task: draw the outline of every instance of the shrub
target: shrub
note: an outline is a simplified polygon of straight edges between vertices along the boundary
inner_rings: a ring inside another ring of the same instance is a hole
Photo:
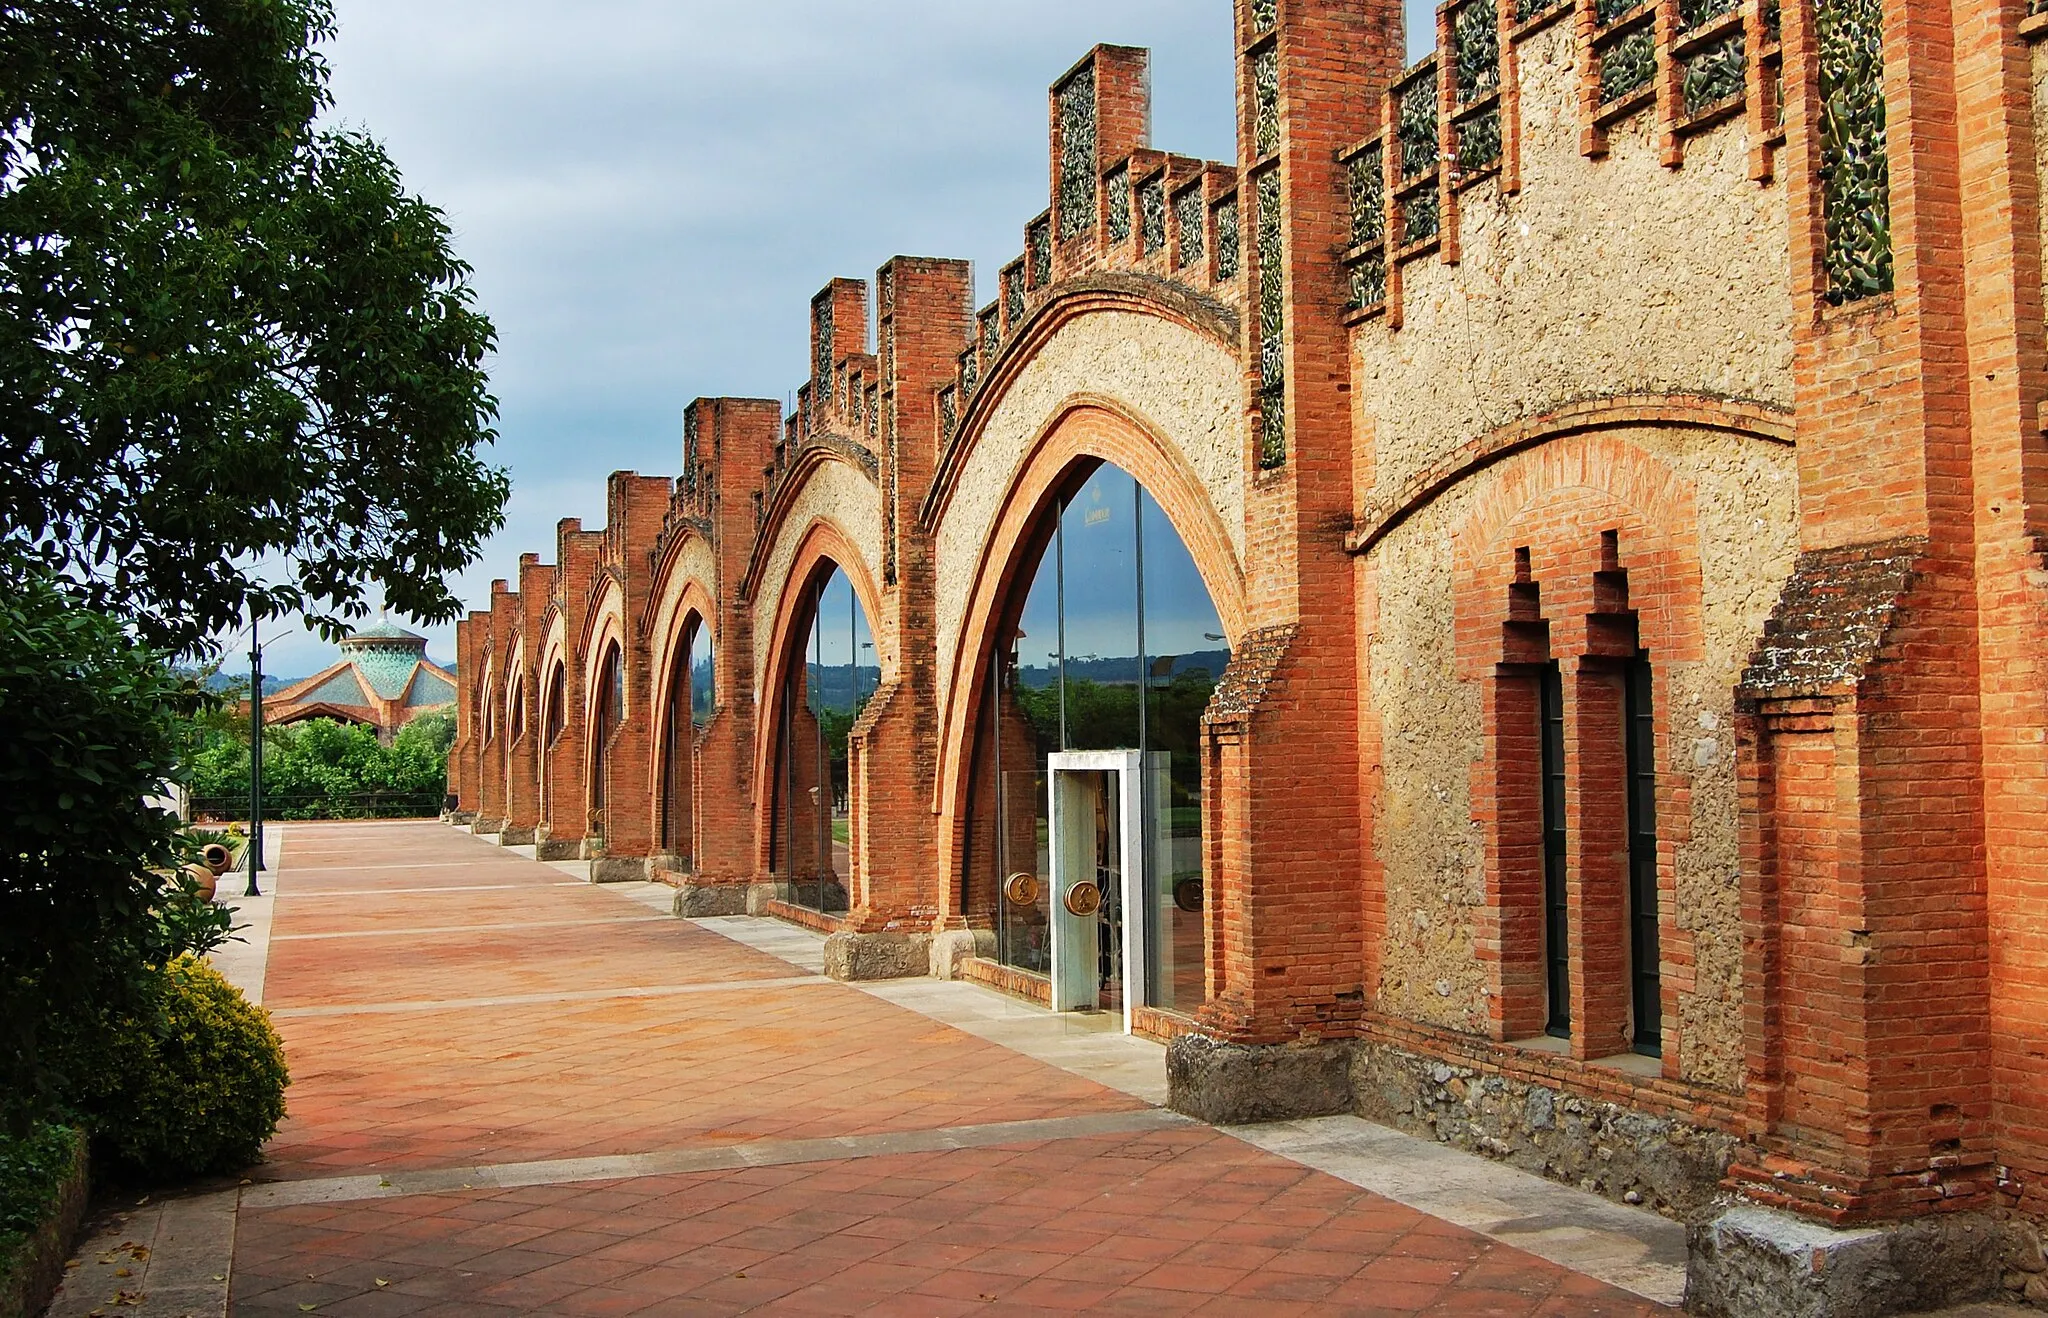
[[[23,1244],[40,1230],[57,1209],[68,1177],[72,1175],[78,1153],[79,1132],[64,1126],[42,1123],[32,1125],[24,1136],[16,1138],[0,1130],[0,1287],[10,1280]]]
[[[165,968],[159,1018],[136,1017],[118,1025],[106,1056],[92,1071],[89,1112],[96,1148],[112,1169],[152,1182],[236,1171],[256,1161],[283,1116],[288,1073],[280,1041],[266,1014],[206,963],[186,955]]]

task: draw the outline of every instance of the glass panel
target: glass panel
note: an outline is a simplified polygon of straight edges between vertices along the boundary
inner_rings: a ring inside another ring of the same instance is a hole
[[[708,722],[716,708],[715,669],[715,656],[709,627],[700,622],[692,631],[689,642],[688,659],[690,682],[690,704],[693,722],[700,726]]]
[[[1631,943],[1633,998],[1633,1046],[1636,1053],[1661,1056],[1661,998],[1654,708],[1651,665],[1647,656],[1639,656],[1627,666],[1625,707],[1628,775]]]
[[[852,726],[879,684],[871,628],[848,577],[837,567],[810,592],[810,621],[799,653],[789,667],[780,704],[786,713],[778,742],[774,868],[785,877],[793,903],[828,913],[842,913],[849,909],[851,812],[849,743]]]
[[[1145,888],[1149,909],[1150,1003],[1156,1006],[1189,1011],[1205,999],[1203,907],[1205,901],[1202,827],[1201,718],[1230,658],[1221,622],[1194,561],[1159,504],[1146,492],[1140,491],[1146,664],[1145,699]]]
[[[1566,787],[1564,724],[1561,669],[1554,661],[1539,676],[1540,741],[1544,852],[1546,977],[1548,1017],[1545,1032],[1556,1037],[1570,1038],[1569,931],[1567,876]]]
[[[1067,505],[1061,520],[1064,561],[1064,666],[1067,750],[1134,749],[1141,745],[1139,719],[1140,644],[1135,524],[1139,486],[1131,475],[1107,464],[1098,468]]]

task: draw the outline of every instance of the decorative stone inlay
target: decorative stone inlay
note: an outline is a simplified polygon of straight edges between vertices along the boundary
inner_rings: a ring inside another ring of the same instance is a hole
[[[1046,288],[1052,281],[1052,246],[1050,224],[1044,220],[1030,226],[1027,236],[1032,287],[1038,289]]]
[[[824,403],[831,404],[835,395],[835,382],[833,376],[834,317],[834,297],[829,291],[816,303],[815,322],[814,376]]]
[[[1217,253],[1217,275],[1220,281],[1235,279],[1241,272],[1241,247],[1238,200],[1233,195],[1215,208],[1215,218]]]
[[[938,399],[940,425],[942,438],[949,441],[957,431],[958,419],[958,397],[955,389],[949,387],[940,393]]]
[[[1408,195],[1404,202],[1405,227],[1404,242],[1411,244],[1438,237],[1441,226],[1440,194],[1437,185],[1431,184]]]
[[[1685,112],[1689,114],[1740,97],[1746,88],[1747,62],[1744,36],[1739,31],[1712,43],[1690,55],[1684,61],[1682,99]]]
[[[1488,107],[1457,120],[1457,166],[1461,172],[1474,173],[1490,168],[1500,162],[1502,151],[1502,129],[1498,105]]]
[[[1060,130],[1060,170],[1057,194],[1059,235],[1062,242],[1090,230],[1096,219],[1097,154],[1096,77],[1092,63],[1076,72],[1057,93]]]
[[[1567,4],[1569,0],[1517,0],[1516,19],[1520,22],[1527,22],[1539,16],[1560,8]]]
[[[980,349],[982,354],[989,359],[993,358],[999,346],[1000,336],[1000,322],[997,308],[992,306],[982,311],[980,319]]]
[[[963,398],[972,394],[979,382],[979,358],[976,350],[971,348],[959,355],[959,392]]]
[[[1839,305],[1892,290],[1894,279],[1887,150],[1887,111],[1883,83],[1883,18],[1881,0],[1818,0],[1813,11],[1819,57],[1821,178],[1825,234],[1823,261],[1827,282],[1826,300]]]
[[[1385,235],[1385,193],[1384,148],[1376,142],[1351,158],[1347,165],[1351,210],[1350,244],[1357,246],[1382,243]]]
[[[1149,255],[1165,247],[1166,241],[1166,202],[1163,179],[1156,177],[1141,185],[1137,195],[1141,255]]]
[[[1349,284],[1349,298],[1346,311],[1359,311],[1384,303],[1386,296],[1386,266],[1383,248],[1354,259],[1348,268]]]
[[[1500,41],[1496,10],[1489,0],[1467,0],[1453,19],[1456,88],[1459,105],[1469,105],[1499,90],[1500,66]]]
[[[1656,47],[1654,30],[1646,25],[1630,31],[1603,48],[1600,57],[1600,86],[1602,103],[1614,102],[1649,85],[1656,74]]]
[[[1255,155],[1262,159],[1279,149],[1279,83],[1277,46],[1269,45],[1253,55],[1251,72],[1254,109],[1254,139]]]
[[[1113,244],[1127,244],[1131,235],[1131,193],[1128,165],[1118,167],[1105,179],[1106,231],[1109,242]]]
[[[1735,11],[1739,6],[1739,0],[1679,0],[1678,10],[1680,30],[1688,31]]]
[[[1252,0],[1251,9],[1251,22],[1254,35],[1260,35],[1272,31],[1277,24],[1277,12],[1278,0]]]
[[[1205,247],[1203,197],[1201,189],[1197,187],[1185,190],[1175,198],[1176,219],[1179,229],[1175,259],[1176,269],[1182,269],[1199,264],[1206,254]]]
[[[1400,94],[1397,135],[1400,151],[1401,175],[1404,181],[1420,177],[1436,167],[1439,159],[1439,123],[1437,89],[1432,66],[1430,73],[1414,78]]]
[[[1002,294],[1005,312],[1010,324],[1014,326],[1021,322],[1025,313],[1025,290],[1023,286],[1023,264],[1021,260],[1004,269],[1002,276]]]
[[[1262,419],[1260,466],[1271,469],[1286,462],[1284,339],[1284,245],[1281,179],[1277,170],[1269,170],[1256,180],[1256,237],[1258,257],[1260,348],[1260,411]]]

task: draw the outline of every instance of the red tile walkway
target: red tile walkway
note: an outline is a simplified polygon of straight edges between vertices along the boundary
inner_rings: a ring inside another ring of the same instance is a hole
[[[238,1227],[230,1311],[237,1315],[466,1315],[1103,1313],[1645,1315],[1669,1311],[1201,1127],[1189,1126],[926,1152],[893,1152],[730,1170],[242,1209]],[[291,1114],[257,1179],[292,1182],[550,1159],[717,1149],[763,1141],[874,1135],[1142,1110],[1139,1101],[837,984],[793,984],[790,965],[682,921],[636,920],[647,908],[436,824],[290,826],[265,989],[293,1063]],[[578,993],[576,1001],[497,1003],[490,999]],[[591,999],[591,994],[631,988],[653,996]]]

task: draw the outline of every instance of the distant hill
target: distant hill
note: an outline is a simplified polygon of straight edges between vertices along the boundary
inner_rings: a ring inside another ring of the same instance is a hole
[[[1069,656],[1064,667],[1069,681],[1089,681],[1106,685],[1137,685],[1139,678],[1139,659],[1135,656],[1102,658]],[[1212,680],[1220,680],[1231,656],[1227,650],[1212,650],[1176,656],[1151,655],[1155,677],[1175,677],[1197,670],[1204,670]],[[1026,687],[1037,688],[1050,687],[1055,683],[1059,669],[1049,665],[1021,667],[1019,677]],[[1171,660],[1166,672],[1159,672],[1156,666]]]

